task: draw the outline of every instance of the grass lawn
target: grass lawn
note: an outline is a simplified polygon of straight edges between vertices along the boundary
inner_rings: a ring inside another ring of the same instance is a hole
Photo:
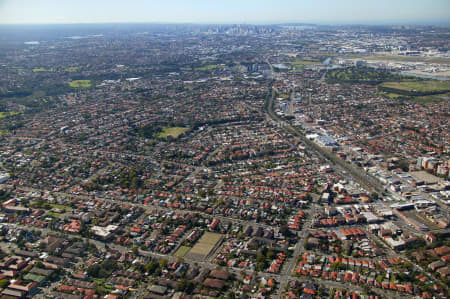
[[[410,97],[394,93],[390,93],[386,92],[381,94],[388,98],[392,99],[396,99],[401,97],[406,98],[410,101],[414,103],[421,104],[429,104],[438,103],[443,101],[450,100],[450,93],[440,94],[434,95],[422,96]]]
[[[381,86],[394,89],[411,92],[429,92],[446,91],[450,91],[450,82],[445,81],[431,80],[426,80],[424,81],[416,81],[394,82],[384,82]]]
[[[188,253],[191,248],[192,247],[182,246],[174,253],[174,255],[175,257],[182,258]]]
[[[62,214],[49,211],[48,213],[47,211],[47,216],[51,216],[57,218],[59,218]]]
[[[165,127],[162,132],[158,134],[158,138],[165,138],[169,136],[170,136],[176,139],[177,138],[183,133],[187,132],[189,129],[190,128],[178,127]]]
[[[418,97],[414,97],[411,101],[415,103],[422,104],[427,104],[438,103],[443,101],[450,100],[450,93],[446,93],[446,94],[437,95],[433,95]]]
[[[309,66],[320,64],[320,61],[308,60],[300,60],[296,61],[287,63],[288,64],[295,68],[303,68]]]
[[[22,112],[15,111],[11,111],[13,112],[0,112],[0,119],[3,118],[16,115],[20,114]]]
[[[403,96],[398,94],[392,93],[384,93],[385,96],[391,99],[393,99]]]
[[[82,68],[80,67],[69,67],[65,69],[65,71],[70,72],[76,72],[80,70]]]
[[[66,211],[71,209],[71,207],[59,204],[55,204],[51,203],[50,205],[53,209],[54,208]]]
[[[39,68],[35,68],[34,67],[33,72],[52,72],[53,70],[54,69]]]
[[[75,80],[71,82],[69,82],[69,85],[74,88],[90,88],[91,86],[91,80]]]
[[[213,70],[217,68],[223,67],[226,66],[222,64],[220,65],[216,64],[218,65],[207,65],[200,67],[195,68],[196,71],[209,71]]]

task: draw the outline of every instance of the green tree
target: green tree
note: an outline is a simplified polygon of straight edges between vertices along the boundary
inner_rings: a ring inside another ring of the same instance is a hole
[[[276,255],[275,251],[271,248],[271,249],[268,250],[266,256],[267,254],[267,258],[271,260],[275,259]]]
[[[158,260],[159,265],[161,269],[163,269],[167,267],[168,261],[165,259],[162,259]]]
[[[144,268],[146,273],[152,274],[158,269],[159,265],[158,263],[150,262],[147,264],[146,264]]]
[[[193,290],[194,286],[194,284],[190,281],[186,279],[182,279],[177,283],[176,290],[179,291],[189,293]]]
[[[0,282],[0,288],[2,288],[2,289],[9,285],[9,280],[7,279],[1,279]]]
[[[230,291],[228,291],[225,296],[226,299],[235,299],[236,297],[234,293]]]
[[[287,225],[282,225],[280,228],[280,233],[287,238],[288,236],[289,238],[292,234]]]
[[[87,274],[92,277],[96,277],[95,278],[99,277],[99,272],[101,268],[98,264],[94,264],[94,265],[89,266],[87,270]]]

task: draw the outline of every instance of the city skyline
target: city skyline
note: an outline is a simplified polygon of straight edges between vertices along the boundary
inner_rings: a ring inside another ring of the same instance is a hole
[[[299,1],[283,0],[276,3],[267,0],[257,1],[240,1],[232,0],[225,3],[215,1],[195,0],[187,4],[183,1],[173,0],[162,2],[135,0],[125,2],[119,1],[66,1],[44,0],[37,3],[27,0],[2,0],[0,4],[0,24],[56,24],[81,23],[225,23],[270,24],[295,22],[304,23],[329,24],[410,24],[450,25],[450,2],[443,0],[422,1],[418,0],[410,1],[402,0],[393,2],[385,0],[375,2],[371,1],[331,1],[327,0],[313,1]]]

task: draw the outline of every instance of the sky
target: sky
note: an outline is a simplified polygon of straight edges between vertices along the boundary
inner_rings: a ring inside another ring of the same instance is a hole
[[[450,0],[0,0],[0,24],[98,23],[213,23],[269,24],[290,22],[328,24],[427,24],[450,25]]]

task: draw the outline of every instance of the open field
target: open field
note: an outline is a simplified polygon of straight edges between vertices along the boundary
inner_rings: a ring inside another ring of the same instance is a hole
[[[433,92],[450,91],[450,82],[445,81],[429,80],[424,81],[415,81],[393,82],[385,82],[381,84],[381,86],[402,91],[411,92]]]
[[[47,211],[47,216],[51,216],[57,218],[58,218],[62,215],[61,213],[57,213],[49,211],[48,213]]]
[[[174,253],[174,255],[175,257],[182,258],[188,253],[191,248],[192,247],[182,246]]]
[[[0,119],[3,118],[16,115],[20,114],[21,112],[14,111],[12,112],[0,112]]]
[[[71,82],[69,82],[69,85],[74,88],[90,88],[91,86],[91,80],[75,80]]]
[[[450,99],[450,93],[445,93],[447,94],[432,95],[419,97],[415,97],[410,101],[420,104],[427,104],[438,103],[444,101],[449,101]]]
[[[208,71],[213,70],[217,68],[224,67],[224,65],[220,65],[218,64],[216,65],[207,65],[200,67],[195,68],[196,71]]]
[[[59,204],[55,204],[51,203],[49,205],[53,208],[62,210],[67,211],[67,210],[71,210],[71,207]]]
[[[419,104],[432,104],[450,100],[450,92],[448,93],[432,95],[422,96],[414,96],[416,97],[406,96],[401,94],[386,92],[380,94],[384,96],[391,99],[406,98],[410,101]]]
[[[386,93],[388,92],[382,94],[388,98],[393,99],[395,99],[403,96],[398,94],[392,93]]]
[[[176,139],[177,138],[182,134],[188,131],[189,130],[188,128],[178,127],[165,127],[162,132],[158,134],[158,138],[165,138],[170,136]]]
[[[51,72],[54,70],[52,69],[41,68],[43,67],[39,68],[35,68],[34,67],[33,72]]]
[[[295,58],[297,55],[296,53],[281,53],[279,54],[283,55]]]
[[[70,72],[76,72],[80,70],[82,68],[80,67],[69,67],[65,69],[65,71]]]
[[[205,232],[203,235],[189,252],[188,254],[191,258],[199,260],[203,260],[206,256],[208,256],[220,240],[221,240],[222,236],[221,234],[213,233],[209,232]]]
[[[310,66],[319,64],[321,63],[320,61],[308,60],[304,59],[306,60],[299,60],[287,63],[288,64],[295,68],[302,68]]]

